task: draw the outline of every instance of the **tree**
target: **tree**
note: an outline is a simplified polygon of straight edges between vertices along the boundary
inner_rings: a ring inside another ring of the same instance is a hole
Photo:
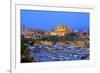
[[[56,43],[58,40],[57,36],[48,36],[48,41],[52,41],[54,45],[55,43],[56,45]]]
[[[32,62],[36,60],[31,56],[31,55],[28,50],[27,47],[29,43],[29,40],[27,39],[21,39],[21,60],[22,64],[24,62]]]
[[[78,37],[77,34],[72,32],[73,33],[65,34],[64,39],[68,41],[73,41],[77,40]]]

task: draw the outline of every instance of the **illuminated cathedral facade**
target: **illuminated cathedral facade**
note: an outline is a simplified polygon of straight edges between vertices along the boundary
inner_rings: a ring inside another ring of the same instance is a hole
[[[65,34],[69,34],[71,31],[72,30],[68,27],[63,25],[58,25],[54,31],[49,33],[51,34],[49,35],[60,36],[64,36]]]

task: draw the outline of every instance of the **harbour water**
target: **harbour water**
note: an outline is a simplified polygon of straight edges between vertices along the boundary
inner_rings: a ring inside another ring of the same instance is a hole
[[[29,46],[28,49],[32,55],[32,56],[36,58],[36,62],[41,62],[56,61],[65,61],[80,60],[89,60],[89,54],[90,56],[89,52],[90,54],[89,49],[88,47],[81,48],[83,47],[75,46],[62,46],[58,45],[48,46],[41,46],[37,45],[39,46]]]

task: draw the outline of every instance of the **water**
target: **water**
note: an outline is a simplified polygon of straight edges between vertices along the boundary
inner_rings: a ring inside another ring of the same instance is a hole
[[[41,62],[56,61],[63,61],[78,60],[88,60],[89,58],[89,48],[83,48],[76,46],[62,46],[64,47],[60,46],[52,45],[54,46],[36,46],[36,49],[34,45],[34,47],[33,51],[32,48],[28,48],[32,50],[30,51],[33,57],[35,57],[37,60],[37,62]],[[49,50],[52,50],[56,52],[52,52]]]
[[[42,61],[54,61],[56,60],[51,58],[55,56],[55,55],[51,53],[47,52],[34,52],[31,54],[39,59],[37,60],[41,62]]]

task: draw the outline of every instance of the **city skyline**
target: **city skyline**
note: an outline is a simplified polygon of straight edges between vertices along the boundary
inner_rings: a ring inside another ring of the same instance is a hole
[[[39,29],[44,30],[51,30],[55,29],[56,26],[60,24],[65,25],[63,26],[68,26],[72,29],[73,29],[77,30],[75,29],[82,31],[89,30],[89,13],[77,12],[62,12],[50,11],[46,11],[40,10],[42,11],[38,10],[21,10],[21,27],[24,28],[24,27],[27,28]]]

